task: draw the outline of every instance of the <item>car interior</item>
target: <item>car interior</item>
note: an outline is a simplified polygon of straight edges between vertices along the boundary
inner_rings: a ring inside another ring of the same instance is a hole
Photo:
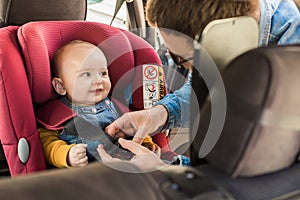
[[[165,64],[164,59],[170,59],[167,51],[162,44],[157,50],[151,46],[153,40],[159,39],[156,34],[144,32],[143,27],[147,26],[143,10],[143,1],[116,1],[114,19],[122,4],[126,4],[128,11],[129,31],[99,22],[86,21],[88,1],[76,0],[69,1],[23,0],[1,0],[0,5],[0,86],[0,142],[0,199],[37,199],[70,198],[141,199],[238,199],[246,200],[267,199],[300,199],[300,165],[299,161],[300,139],[300,121],[297,103],[300,99],[298,92],[298,83],[300,44],[290,45],[258,47],[257,24],[249,17],[241,17],[214,21],[208,25],[202,34],[200,42],[207,51],[202,51],[195,65],[192,80],[192,109],[200,105],[199,112],[191,111],[191,128],[187,131],[189,140],[179,144],[189,149],[181,150],[191,158],[192,166],[186,167],[172,165],[163,169],[146,173],[126,173],[96,162],[80,168],[56,169],[48,165],[45,160],[38,131],[38,123],[55,129],[74,116],[54,99],[58,98],[52,89],[50,60],[57,49],[63,44],[76,39],[88,41],[99,46],[108,55],[109,71],[114,91],[111,96],[121,113],[144,109],[143,92],[143,66],[151,65],[158,66],[160,72],[165,74],[163,95],[167,94],[169,87],[174,90],[182,85],[185,79],[177,86],[176,78],[166,70],[166,65],[175,65],[171,63]],[[212,60],[216,64],[221,76],[215,78],[209,86],[202,84],[204,71],[196,66],[207,66]],[[152,138],[162,149],[162,154],[170,151],[171,138],[164,133],[159,133]],[[220,79],[224,84],[227,110],[222,113],[222,103],[213,101],[213,97],[223,94],[218,86]],[[48,118],[53,110],[53,103],[63,114],[52,121]],[[246,31],[252,39],[247,43],[236,42],[238,37],[243,42]],[[129,85],[131,89],[131,100],[125,99],[124,92]],[[135,168],[129,163],[112,163],[123,168]],[[177,72],[187,78],[187,71],[175,66]],[[211,118],[218,118],[220,122],[218,126],[211,124]],[[220,135],[206,133],[216,132],[219,125],[222,129]],[[210,137],[214,137],[215,144],[208,143]],[[295,0],[296,5],[300,6],[300,1]],[[176,86],[170,86],[173,81]]]

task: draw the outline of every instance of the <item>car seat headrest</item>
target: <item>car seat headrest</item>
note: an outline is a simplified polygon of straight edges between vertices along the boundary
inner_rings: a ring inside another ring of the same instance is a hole
[[[112,85],[112,89],[119,80],[124,82],[117,84],[120,86],[128,85],[128,82],[132,80],[133,73],[126,73],[131,72],[135,65],[134,55],[131,44],[126,35],[118,29],[107,25],[94,22],[74,21],[52,21],[50,22],[34,22],[28,23],[20,27],[18,31],[18,35],[22,51],[24,56],[29,84],[34,102],[41,104],[49,100],[57,97],[52,87],[51,80],[51,71],[50,62],[57,49],[63,45],[73,40],[83,40],[97,45],[104,53],[107,59],[109,72]],[[117,88],[120,90],[124,90],[124,88]],[[125,73],[126,77],[122,77]]]
[[[0,18],[1,26],[14,25],[21,25],[26,23],[30,21],[58,20],[84,20],[86,16],[87,4],[86,0],[74,0],[70,1],[52,0],[51,1],[45,0],[33,0],[29,1],[19,0],[2,0],[0,4]]]
[[[214,114],[211,102],[207,100],[201,111],[201,119],[198,127],[193,126],[193,130],[198,130],[192,145],[192,159],[195,165],[200,161],[199,157],[204,157],[214,166],[226,172],[234,177],[243,176],[251,176],[260,175],[277,171],[288,167],[295,162],[300,149],[300,109],[299,105],[300,99],[299,91],[300,80],[298,77],[300,70],[299,66],[300,60],[300,46],[279,46],[260,48],[249,51],[233,60],[225,69],[222,73],[222,76],[225,87],[227,99],[218,99],[218,101],[226,101],[226,116],[223,129],[219,138],[215,135],[208,140],[207,137],[208,130],[212,130],[211,118]],[[205,146],[213,143],[212,139],[217,139],[215,144],[210,152],[206,155],[202,155],[201,150],[201,146]],[[220,91],[212,90],[211,98],[216,97]]]

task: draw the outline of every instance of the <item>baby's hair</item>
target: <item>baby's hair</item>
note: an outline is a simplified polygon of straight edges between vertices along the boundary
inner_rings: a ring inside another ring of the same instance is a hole
[[[62,56],[66,48],[70,47],[74,45],[79,45],[83,47],[97,47],[97,46],[91,43],[85,41],[79,40],[74,40],[72,41],[67,43],[62,46],[57,50],[52,59],[51,64],[52,77],[57,77],[59,73],[59,67],[60,69],[59,62],[59,57]]]

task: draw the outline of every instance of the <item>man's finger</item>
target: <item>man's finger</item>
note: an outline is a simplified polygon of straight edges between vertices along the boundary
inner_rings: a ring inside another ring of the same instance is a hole
[[[121,131],[120,131],[116,133],[114,138],[116,139],[121,138],[125,138],[126,136],[126,134]]]
[[[132,140],[134,142],[138,144],[142,144],[143,140],[144,139],[139,137],[135,136],[134,137]]]
[[[118,141],[121,146],[126,149],[137,155],[138,154],[145,154],[151,152],[150,150],[135,142],[130,140],[126,140],[122,138],[121,137]]]
[[[143,141],[145,137],[145,132],[143,128],[139,128],[133,138],[132,141],[138,143],[138,144],[142,144]]]
[[[114,158],[113,158],[104,150],[104,146],[101,144],[100,144],[97,149],[98,152],[102,160],[102,161],[107,162],[116,161],[120,161],[120,159]]]
[[[113,122],[105,128],[105,132],[112,136],[113,138],[115,135],[120,129],[116,122],[115,121]]]

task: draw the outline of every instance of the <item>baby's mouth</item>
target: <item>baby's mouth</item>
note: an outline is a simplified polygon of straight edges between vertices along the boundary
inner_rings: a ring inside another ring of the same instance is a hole
[[[92,93],[99,93],[103,91],[105,89],[102,87],[98,87],[100,88],[96,88],[89,91]]]
[[[99,93],[103,91],[103,89],[93,89],[95,90],[90,90],[91,93]]]

